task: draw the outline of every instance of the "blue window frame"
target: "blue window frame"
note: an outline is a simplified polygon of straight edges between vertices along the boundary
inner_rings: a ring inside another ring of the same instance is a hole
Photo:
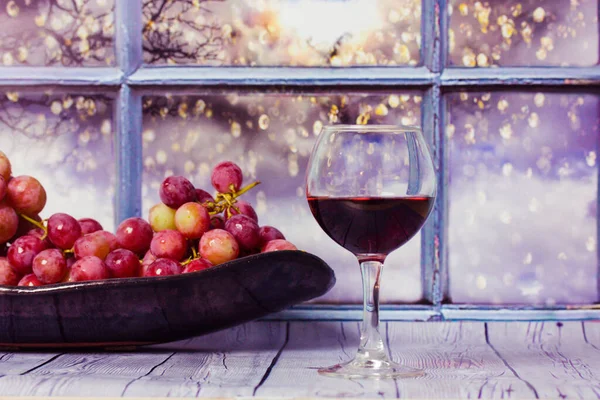
[[[117,68],[3,67],[0,76],[0,87],[94,87],[100,91],[118,93],[116,105],[116,158],[117,169],[116,222],[141,214],[142,194],[142,96],[156,87],[178,89],[244,88],[265,89],[274,87],[295,88],[356,88],[417,89],[423,91],[422,126],[433,151],[439,182],[438,199],[432,215],[422,233],[421,273],[424,295],[422,305],[389,305],[383,307],[382,318],[393,320],[504,320],[587,319],[600,318],[600,305],[542,307],[530,306],[484,306],[451,304],[448,291],[448,144],[444,133],[445,119],[445,93],[457,91],[480,91],[482,87],[501,89],[522,89],[543,88],[557,90],[574,90],[578,92],[594,92],[600,82],[600,66],[586,67],[565,67],[447,68],[449,15],[447,0],[423,0],[421,28],[422,32],[421,66],[407,67],[298,68],[294,67],[219,67],[143,66],[142,43],[142,16],[141,1],[116,0],[116,42]],[[302,305],[271,318],[360,320],[362,311],[359,306]]]

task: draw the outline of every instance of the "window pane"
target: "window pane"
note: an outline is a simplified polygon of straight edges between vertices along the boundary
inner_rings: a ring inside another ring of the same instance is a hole
[[[77,218],[90,217],[97,219],[105,229],[114,230],[113,204],[115,179],[115,160],[113,144],[113,98],[104,95],[62,94],[47,92],[0,92],[0,148],[10,158],[13,168],[13,175],[31,175],[38,179],[47,190],[47,204],[41,216],[47,218],[55,212],[65,212]]]
[[[267,65],[302,66],[393,65],[416,65],[419,61],[421,7],[421,0],[284,0],[280,1],[230,0],[217,1],[213,0],[185,1],[144,0],[143,7],[144,29],[144,61],[149,64],[181,64],[262,66]]]
[[[50,66],[54,65],[74,67],[79,66],[115,66],[115,57],[113,45],[114,27],[114,0],[9,0],[0,3],[0,23],[3,28],[0,33],[0,49],[1,65],[21,65]]]
[[[458,93],[447,96],[449,124],[445,130],[450,144],[450,224],[449,229],[451,296],[455,302],[529,303],[551,305],[557,303],[589,303],[597,301],[597,185],[598,97],[584,94],[538,93]]]
[[[336,270],[338,283],[322,301],[329,302],[358,303],[362,301],[359,269],[355,258],[325,235],[312,217],[305,198],[304,189],[305,168],[316,137],[323,125],[330,123],[389,123],[420,124],[420,107],[421,97],[414,93],[379,94],[375,93],[318,94],[244,93],[231,92],[226,94],[148,96],[144,98],[143,143],[144,165],[143,188],[143,209],[146,216],[150,207],[159,201],[158,187],[166,175],[183,174],[197,186],[213,192],[210,182],[210,171],[217,162],[231,160],[239,164],[245,174],[245,183],[258,179],[263,183],[244,196],[257,210],[260,224],[277,226],[297,247],[322,257]],[[420,271],[420,241],[418,237],[388,259],[385,282],[382,291],[387,301],[415,301],[421,298]]]
[[[449,0],[450,25],[449,40],[449,64],[462,67],[515,66],[588,66],[597,64],[599,55],[598,24],[598,7],[597,0],[575,0],[571,1],[541,0],[510,0],[483,2],[476,0]]]

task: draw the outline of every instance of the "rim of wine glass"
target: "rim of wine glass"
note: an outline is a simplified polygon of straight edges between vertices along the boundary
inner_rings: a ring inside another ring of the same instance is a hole
[[[332,129],[340,131],[362,131],[381,132],[397,133],[416,132],[422,132],[422,128],[418,126],[406,125],[379,125],[375,124],[369,125],[345,124],[333,124],[329,125],[326,125],[321,129],[328,130]]]

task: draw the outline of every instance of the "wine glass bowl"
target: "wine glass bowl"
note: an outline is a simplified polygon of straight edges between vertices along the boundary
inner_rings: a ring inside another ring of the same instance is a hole
[[[312,152],[307,169],[306,184],[306,193],[311,212],[325,233],[340,245],[355,255],[360,263],[363,281],[364,311],[360,345],[356,357],[349,362],[318,370],[321,374],[356,378],[376,378],[416,376],[423,372],[392,362],[389,358],[379,331],[379,291],[382,267],[387,255],[407,242],[420,230],[432,209],[436,193],[436,180],[432,157],[419,127],[380,125],[331,125],[323,129]]]

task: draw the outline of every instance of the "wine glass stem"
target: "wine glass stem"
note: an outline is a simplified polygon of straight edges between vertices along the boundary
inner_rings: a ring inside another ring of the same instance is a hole
[[[361,331],[360,345],[358,350],[357,359],[367,361],[384,361],[388,360],[386,349],[379,330],[379,296],[380,282],[383,265],[380,261],[362,261],[360,265],[362,275],[364,307],[363,310],[363,321]]]

